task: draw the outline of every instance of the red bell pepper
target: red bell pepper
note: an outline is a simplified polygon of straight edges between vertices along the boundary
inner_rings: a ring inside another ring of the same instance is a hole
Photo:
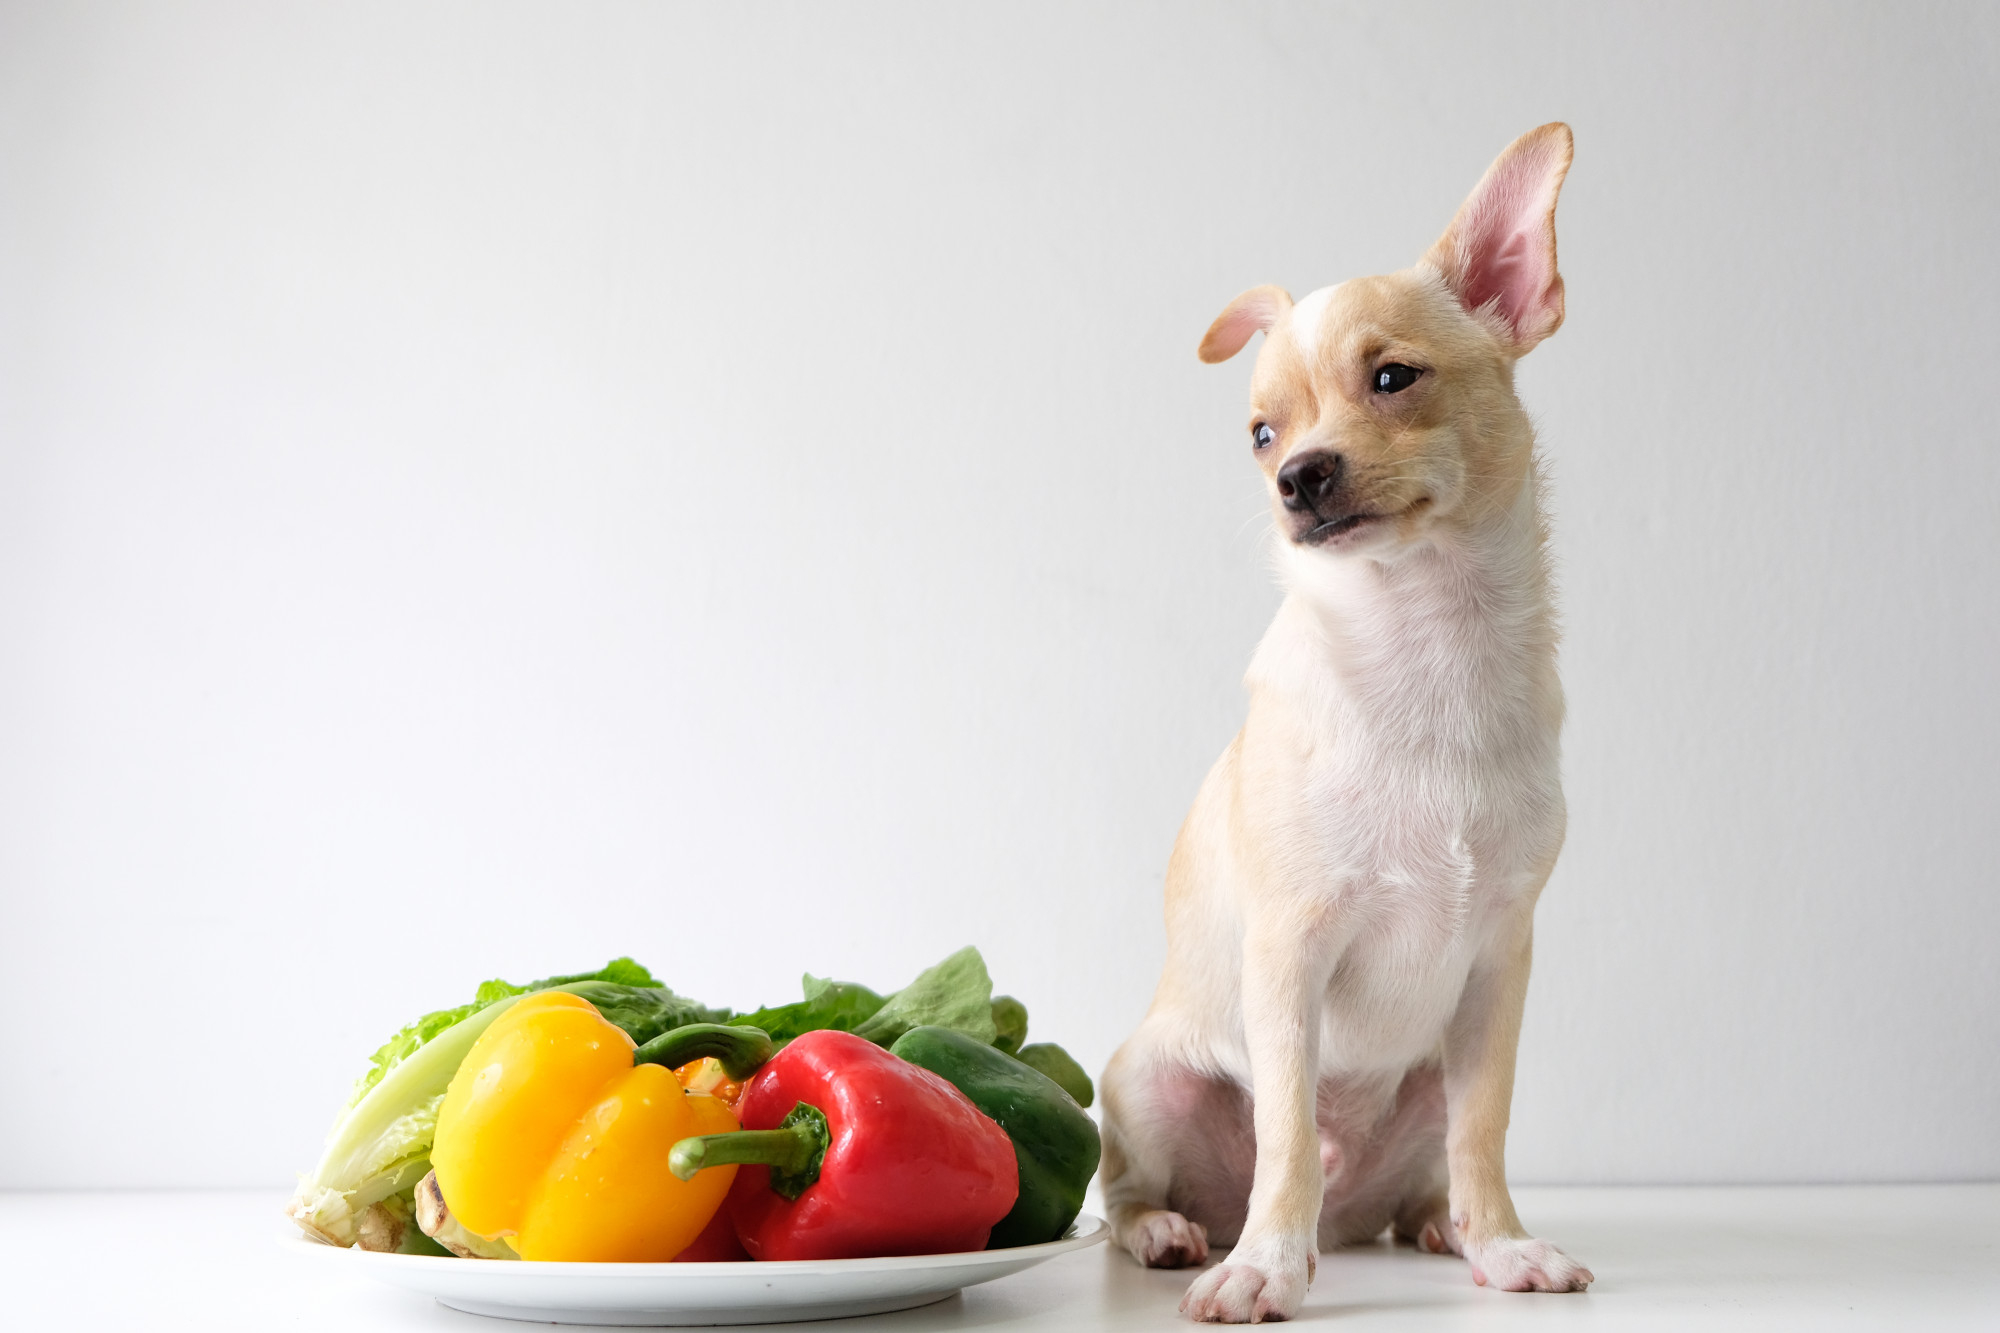
[[[707,1165],[742,1164],[724,1205],[746,1250],[756,1260],[824,1259],[962,1252],[983,1250],[992,1226],[1010,1212],[1018,1192],[1018,1161],[1007,1133],[946,1080],[848,1032],[820,1029],[793,1040],[748,1081],[736,1109],[743,1130],[683,1139],[671,1151],[671,1170],[685,1180]]]
[[[750,1257],[737,1238],[726,1204],[725,1195],[725,1206],[719,1208],[701,1233],[671,1261],[676,1263],[693,1262],[735,1262],[748,1261]]]

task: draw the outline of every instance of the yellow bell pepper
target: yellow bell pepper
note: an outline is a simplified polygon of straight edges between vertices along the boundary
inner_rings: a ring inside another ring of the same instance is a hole
[[[458,1068],[440,1106],[431,1159],[444,1200],[462,1226],[488,1239],[505,1236],[524,1260],[670,1261],[702,1232],[728,1192],[732,1171],[706,1171],[684,1183],[669,1168],[669,1154],[680,1139],[738,1128],[733,1111],[716,1097],[686,1094],[668,1065],[716,1055],[741,1078],[770,1055],[770,1040],[758,1029],[694,1025],[664,1034],[641,1048],[580,996],[550,990],[523,997],[485,1030]]]
[[[675,1069],[676,1079],[689,1094],[702,1093],[715,1097],[733,1109],[741,1096],[744,1084],[731,1078],[721,1062],[714,1057],[706,1057],[682,1065]]]

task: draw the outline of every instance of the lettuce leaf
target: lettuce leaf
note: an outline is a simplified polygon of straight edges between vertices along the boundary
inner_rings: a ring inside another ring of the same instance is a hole
[[[928,1025],[948,1027],[972,1036],[984,1044],[992,1044],[998,1035],[992,1009],[992,983],[982,956],[976,948],[967,946],[921,974],[906,987],[888,997],[886,1003],[853,1031],[858,1035],[886,1047],[913,1027]]]
[[[453,1074],[478,1037],[517,997],[504,997],[446,1027],[385,1068],[371,1088],[345,1110],[332,1127],[319,1162],[312,1173],[303,1177],[286,1211],[311,1235],[330,1244],[352,1246],[360,1216],[370,1205],[415,1185],[428,1171],[428,1153],[434,1135],[437,1110]]]
[[[334,1124],[316,1169],[303,1177],[287,1210],[310,1235],[336,1245],[353,1245],[360,1215],[371,1205],[408,1191],[427,1171],[438,1109],[456,1068],[488,1025],[523,994],[558,988],[583,996],[639,1043],[686,1023],[727,1021],[730,1011],[710,1009],[660,986],[647,968],[622,957],[593,972],[546,978],[520,986],[498,979],[481,984],[472,1003],[426,1014],[398,1032],[374,1054],[347,1107]]]
[[[1028,1029],[1028,1015],[1025,1007],[1015,996],[994,996],[991,1005],[991,1012],[997,1034],[992,1043],[997,1048],[1010,1054],[1016,1054],[1025,1042]]]
[[[593,972],[546,978],[518,986],[497,978],[480,984],[471,1003],[428,1013],[401,1029],[371,1056],[369,1068],[357,1082],[347,1105],[351,1107],[359,1103],[392,1068],[443,1032],[499,1000],[517,995],[588,981],[606,982],[628,987],[659,988],[676,1001],[642,964],[624,956]],[[635,1041],[646,1040],[635,1035]]]
[[[803,999],[783,1006],[765,1008],[727,1020],[736,1024],[754,1026],[765,1030],[776,1043],[781,1045],[809,1031],[831,1029],[852,1032],[886,1004],[885,997],[858,983],[836,982],[807,973],[802,978]]]
[[[732,1021],[732,1011],[706,1007],[659,985],[637,986],[606,980],[558,978],[537,989],[562,989],[590,1001],[605,1019],[629,1033],[635,1043],[640,1045],[669,1030],[692,1023],[722,1023]]]
[[[810,1031],[829,1029],[852,1032],[886,1048],[911,1027],[934,1024],[959,1030],[990,1044],[999,1036],[996,1014],[1012,1022],[1014,1009],[1018,1009],[1021,1032],[1025,1036],[1025,1010],[1012,1001],[996,1009],[986,965],[976,948],[966,947],[920,974],[908,986],[886,997],[859,983],[834,981],[807,973],[802,977],[803,1000],[737,1015],[728,1022],[762,1028],[780,1046]]]
[[[1037,1043],[1022,1047],[1015,1055],[1017,1059],[1042,1073],[1063,1088],[1081,1107],[1091,1107],[1094,1097],[1094,1087],[1088,1075],[1069,1053],[1060,1046],[1052,1043]]]

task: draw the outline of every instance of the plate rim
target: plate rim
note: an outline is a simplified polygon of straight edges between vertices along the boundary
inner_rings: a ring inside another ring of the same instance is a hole
[[[1094,1214],[1080,1212],[1063,1237],[1034,1245],[923,1255],[774,1261],[630,1262],[592,1261],[519,1261],[467,1260],[454,1256],[400,1254],[329,1245],[295,1229],[279,1243],[307,1249],[366,1256],[344,1262],[389,1263],[402,1272],[438,1267],[467,1277],[475,1268],[503,1281],[516,1278],[657,1280],[667,1278],[686,1280],[741,1278],[752,1272],[773,1276],[826,1276],[840,1272],[889,1271],[915,1272],[930,1269],[1043,1260],[1094,1246],[1108,1239],[1109,1223]]]

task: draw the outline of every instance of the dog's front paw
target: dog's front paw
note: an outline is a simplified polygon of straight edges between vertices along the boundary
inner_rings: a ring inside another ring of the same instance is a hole
[[[1205,1228],[1174,1211],[1154,1210],[1141,1215],[1126,1233],[1118,1237],[1120,1243],[1144,1266],[1159,1268],[1180,1268],[1200,1265],[1206,1261],[1209,1253]]]
[[[1508,1291],[1572,1292],[1584,1290],[1595,1279],[1591,1271],[1546,1241],[1526,1238],[1503,1238],[1467,1245],[1464,1252],[1470,1263],[1474,1282]]]
[[[1309,1246],[1238,1246],[1225,1262],[1199,1276],[1190,1286],[1180,1305],[1181,1311],[1198,1322],[1245,1323],[1288,1320],[1298,1313],[1312,1275],[1313,1257]]]

